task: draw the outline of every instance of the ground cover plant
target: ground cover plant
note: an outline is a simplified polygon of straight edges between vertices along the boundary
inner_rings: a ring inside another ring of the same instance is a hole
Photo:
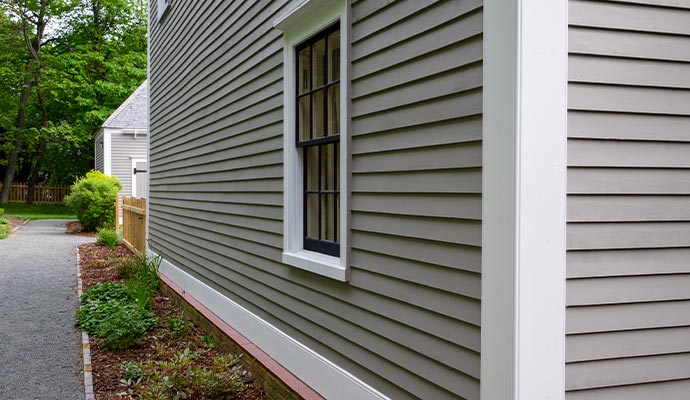
[[[99,171],[90,171],[83,177],[77,180],[71,187],[71,194],[65,198],[65,203],[73,209],[84,231],[90,231],[105,227],[112,226],[115,216],[114,203],[117,197],[118,192],[122,189],[122,185],[117,177],[108,176]]]
[[[11,224],[9,220],[2,218],[4,211],[4,209],[0,208],[0,239],[4,239],[5,238],[9,235],[11,228]]]
[[[157,322],[126,349],[111,348],[106,337],[91,336],[91,354],[95,393],[98,400],[161,399],[182,399],[193,400],[216,399],[265,400],[264,396],[244,370],[238,357],[220,352],[217,345],[185,316],[183,312],[158,290],[160,284],[157,274],[158,265],[156,261],[134,256],[125,246],[119,245],[112,249],[90,243],[79,246],[81,276],[85,291],[80,302],[126,303],[150,312]],[[96,321],[83,321],[88,325]]]

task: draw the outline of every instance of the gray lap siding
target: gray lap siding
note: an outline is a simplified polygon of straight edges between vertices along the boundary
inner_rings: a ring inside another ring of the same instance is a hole
[[[272,28],[272,21],[298,2],[294,1],[254,1],[202,2],[176,1],[160,25],[152,8],[151,33],[150,245],[153,251],[341,367],[392,398],[475,399],[479,398],[481,229],[481,62],[482,10],[480,1],[357,1],[352,3],[352,75],[351,280],[345,284],[282,264],[283,224],[283,120],[282,33]]]

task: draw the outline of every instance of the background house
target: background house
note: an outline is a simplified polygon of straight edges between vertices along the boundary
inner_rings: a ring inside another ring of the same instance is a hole
[[[690,5],[687,1],[491,0],[406,1],[336,0],[299,0],[202,2],[184,1],[150,3],[151,154],[148,221],[150,253],[163,254],[161,276],[200,309],[209,310],[216,324],[232,327],[246,338],[245,345],[258,348],[321,397],[337,399],[685,399],[690,388],[690,73]],[[306,249],[314,238],[339,244],[339,251]],[[317,223],[310,225],[310,206],[319,210]],[[311,152],[309,147],[335,146]]]
[[[123,185],[120,196],[144,197],[146,192],[147,149],[148,111],[148,81],[145,81],[113,112],[94,136],[95,160],[95,169],[109,175],[113,175],[119,178]]]

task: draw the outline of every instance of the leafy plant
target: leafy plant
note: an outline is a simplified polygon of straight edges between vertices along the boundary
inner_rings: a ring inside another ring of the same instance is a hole
[[[114,203],[117,197],[118,192],[122,189],[122,185],[119,180],[115,177],[108,176],[98,171],[90,171],[83,177],[77,180],[71,187],[72,193],[65,198],[65,203],[74,210],[82,226],[82,230],[91,231],[107,226],[113,222],[115,217],[114,208]]]
[[[119,244],[120,244],[122,239],[120,235],[116,230],[110,228],[105,227],[99,229],[96,241],[97,244],[107,246],[108,248],[113,249]]]
[[[80,298],[80,302],[84,305],[90,302],[106,302],[111,300],[128,301],[132,300],[130,289],[127,286],[120,283],[110,282],[107,283],[97,284],[88,289]]]
[[[248,374],[241,366],[239,357],[230,354],[215,356],[211,367],[201,367],[193,365],[196,359],[202,355],[198,352],[192,351],[188,347],[173,355],[170,359],[156,361],[150,360],[142,364],[123,366],[125,373],[121,382],[130,387],[130,394],[136,393],[140,399],[184,399],[189,397],[202,395],[206,399],[221,399],[234,398],[246,388],[245,380]]]
[[[136,302],[135,294],[129,286],[116,283],[105,283],[95,285],[84,293],[80,300],[82,307],[76,312],[77,320],[77,325],[93,336],[107,339],[102,345],[104,349],[121,349],[131,347],[138,344],[140,338],[148,331],[154,328],[157,321],[151,312]]]
[[[94,336],[107,339],[102,345],[103,349],[114,350],[127,348],[137,345],[146,332],[155,327],[157,321],[151,312],[133,303],[120,300],[111,300],[103,302],[89,302],[77,311],[78,325],[90,334]]]
[[[6,220],[7,219],[0,218],[0,239],[4,239],[5,238],[9,235],[10,229],[11,228],[10,221]],[[2,215],[1,211],[0,215]]]
[[[168,316],[166,319],[171,332],[173,337],[181,338],[185,336],[187,332],[191,325],[191,323],[185,320],[183,312],[179,315],[175,316]]]

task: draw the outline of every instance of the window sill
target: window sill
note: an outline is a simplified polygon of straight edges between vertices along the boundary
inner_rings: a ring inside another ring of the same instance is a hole
[[[296,252],[284,252],[282,255],[282,262],[289,265],[314,273],[344,282],[349,281],[349,268],[342,267],[340,258],[306,250],[300,250]]]

